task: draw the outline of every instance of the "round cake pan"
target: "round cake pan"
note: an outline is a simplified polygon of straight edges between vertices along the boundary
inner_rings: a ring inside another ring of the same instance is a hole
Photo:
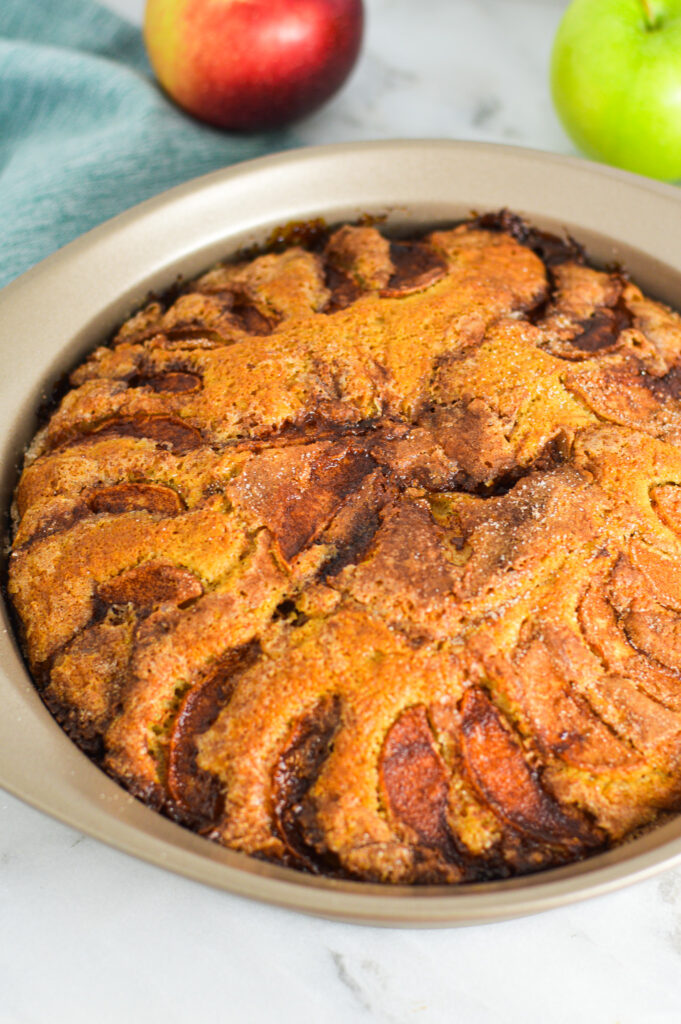
[[[369,214],[383,217],[395,233],[446,224],[474,213],[510,208],[542,228],[573,235],[597,262],[622,264],[648,292],[672,305],[681,305],[681,195],[676,189],[587,162],[508,147],[441,141],[394,141],[306,149],[257,160],[198,179],[140,205],[74,241],[0,292],[0,344],[5,366],[0,385],[0,400],[5,411],[0,463],[3,508],[8,510],[23,452],[37,425],[37,410],[59,378],[153,291],[200,272],[218,259],[245,246],[264,243],[276,227],[320,217],[331,224]],[[246,896],[301,911],[349,921],[388,925],[449,925],[493,921],[544,910],[639,880],[681,861],[681,816],[614,850],[570,866],[518,879],[457,887],[412,887],[364,884],[313,877],[218,847],[151,811],[124,792],[77,749],[46,711],[27,674],[7,607],[2,605],[4,630],[0,636],[0,785],[31,805],[122,850],[202,882]]]

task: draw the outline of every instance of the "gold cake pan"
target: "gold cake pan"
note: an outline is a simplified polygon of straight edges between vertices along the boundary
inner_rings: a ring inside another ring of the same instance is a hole
[[[597,262],[622,264],[648,293],[674,306],[681,306],[681,194],[676,188],[584,161],[511,147],[460,142],[415,140],[349,144],[305,149],[252,161],[199,178],[144,203],[93,230],[46,259],[0,292],[0,350],[6,368],[0,380],[0,406],[5,410],[0,461],[3,510],[8,510],[25,447],[36,430],[38,409],[56,381],[145,300],[150,290],[164,290],[181,275],[189,279],[234,250],[265,242],[276,227],[320,217],[332,224],[370,214],[385,217],[389,229],[412,232],[507,206],[541,228],[573,235]],[[681,862],[681,816],[613,850],[571,865],[520,878],[461,886],[390,886],[313,877],[224,849],[184,829],[133,799],[76,748],[43,706],[24,665],[6,604],[0,601],[4,628],[0,634],[0,786],[38,809],[125,852],[204,883],[244,896],[300,911],[358,923],[425,926],[479,923],[529,914],[616,889]]]

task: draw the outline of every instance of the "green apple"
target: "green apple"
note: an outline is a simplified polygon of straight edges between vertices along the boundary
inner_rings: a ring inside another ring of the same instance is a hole
[[[681,0],[573,0],[562,20],[555,39],[551,67],[551,84],[554,104],[566,130],[577,146],[589,156],[642,174],[665,180],[681,180]]]

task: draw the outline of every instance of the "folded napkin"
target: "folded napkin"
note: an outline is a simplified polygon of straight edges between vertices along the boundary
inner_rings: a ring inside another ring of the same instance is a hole
[[[45,256],[93,226],[144,199],[195,176],[233,163],[297,144],[293,134],[286,132],[255,136],[238,136],[216,131],[184,115],[161,93],[151,74],[139,30],[91,0],[0,0],[0,287]]]

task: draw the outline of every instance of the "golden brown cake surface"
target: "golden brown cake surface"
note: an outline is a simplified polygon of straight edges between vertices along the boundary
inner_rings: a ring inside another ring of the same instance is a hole
[[[565,863],[620,841],[681,805],[681,319],[617,273],[589,268],[577,245],[543,235],[505,212],[407,241],[388,241],[375,226],[343,226],[312,251],[298,247],[218,266],[165,301],[153,301],[72,373],[70,390],[31,446],[17,491],[9,586],[30,667],[45,702],[74,739],[135,795],[228,847],[316,872],[390,882],[461,882],[507,876]]]

